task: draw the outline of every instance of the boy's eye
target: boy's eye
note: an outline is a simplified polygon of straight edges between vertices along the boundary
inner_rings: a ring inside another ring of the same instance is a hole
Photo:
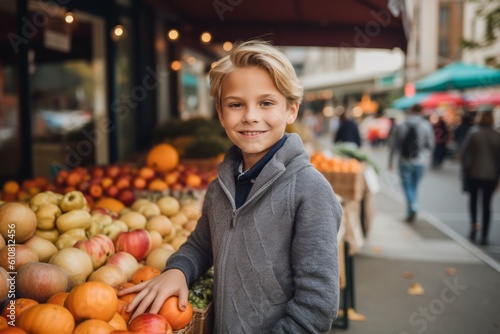
[[[261,105],[265,107],[268,107],[273,105],[273,102],[271,101],[265,101],[261,102]]]
[[[231,108],[241,108],[242,106],[242,104],[240,103],[230,103],[229,106]]]

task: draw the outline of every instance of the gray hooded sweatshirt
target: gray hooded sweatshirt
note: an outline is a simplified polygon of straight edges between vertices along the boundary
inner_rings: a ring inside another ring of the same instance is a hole
[[[341,219],[342,209],[329,183],[311,164],[300,137],[296,134],[284,134],[288,137],[283,146],[267,164],[256,179],[246,202],[239,208],[235,210],[235,172],[240,164],[238,147],[231,148],[218,168],[218,178],[209,185],[204,199],[202,215],[195,230],[184,245],[169,259],[166,269],[177,268],[184,271],[188,284],[204,273],[210,266],[214,265],[214,333],[257,333],[322,333],[330,330],[332,322],[337,317],[339,288],[337,234]]]

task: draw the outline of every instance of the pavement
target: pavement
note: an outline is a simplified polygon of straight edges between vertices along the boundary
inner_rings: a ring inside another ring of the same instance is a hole
[[[474,333],[487,334],[500,333],[500,267],[499,263],[429,213],[420,212],[416,221],[410,224],[403,221],[404,203],[390,192],[383,189],[374,195],[375,216],[363,246],[353,257],[354,301],[354,311],[367,318],[363,321],[348,320],[346,328],[333,328],[329,334],[411,334],[415,333],[438,334],[469,334]],[[408,289],[416,284],[422,288],[420,295],[410,295]]]

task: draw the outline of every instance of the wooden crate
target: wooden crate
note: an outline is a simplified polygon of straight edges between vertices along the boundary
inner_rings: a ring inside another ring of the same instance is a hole
[[[364,169],[361,169],[358,173],[335,172],[322,172],[322,173],[332,186],[335,193],[342,197],[343,200],[350,201],[352,200],[359,201],[363,198],[364,188],[364,182],[363,175]]]
[[[193,330],[192,334],[211,334],[213,329],[213,303],[209,303],[207,307],[203,309],[194,308],[193,322]]]

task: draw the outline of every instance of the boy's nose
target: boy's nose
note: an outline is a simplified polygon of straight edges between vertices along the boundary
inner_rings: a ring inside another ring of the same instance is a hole
[[[243,116],[243,121],[246,122],[250,123],[255,122],[258,120],[258,111],[256,107],[252,107],[250,106],[245,109],[245,112]]]

